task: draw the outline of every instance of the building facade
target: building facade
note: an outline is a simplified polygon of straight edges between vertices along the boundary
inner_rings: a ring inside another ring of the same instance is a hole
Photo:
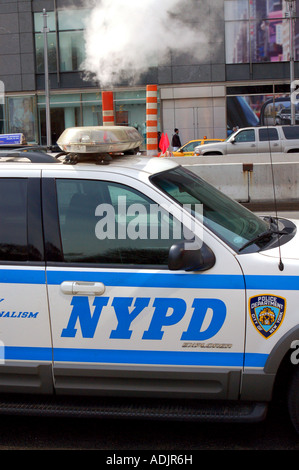
[[[189,8],[172,14],[188,25],[193,32],[198,32],[198,41],[187,51],[170,51],[161,63],[159,57],[133,84],[121,79],[113,87],[116,124],[135,126],[146,137],[146,85],[157,84],[159,92],[159,129],[171,136],[175,127],[179,128],[182,143],[205,136],[212,138],[225,138],[235,126],[243,127],[278,121],[282,109],[289,108],[290,70],[289,14],[286,0],[188,0]],[[0,102],[0,133],[23,132],[29,142],[46,143],[46,114],[44,54],[43,9],[47,12],[47,34],[52,144],[64,129],[73,126],[102,124],[102,87],[96,80],[85,77],[82,68],[85,57],[85,41],[86,21],[94,8],[88,0],[0,0],[0,79],[5,90],[5,96]],[[295,20],[294,37],[295,63],[295,77],[298,77],[299,41],[299,22]],[[180,27],[170,19],[169,27],[177,27],[176,41],[180,41]],[[299,0],[296,0],[296,11],[299,12]],[[140,43],[140,55],[144,48]],[[196,54],[200,48],[204,53]]]

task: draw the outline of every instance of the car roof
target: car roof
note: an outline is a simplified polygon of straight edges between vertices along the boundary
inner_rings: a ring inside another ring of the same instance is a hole
[[[79,162],[75,164],[63,164],[63,161],[56,160],[56,162],[47,163],[45,162],[37,163],[36,160],[32,163],[21,162],[10,162],[6,161],[0,164],[0,168],[12,170],[18,172],[33,170],[40,170],[51,169],[52,171],[60,173],[69,170],[73,168],[77,173],[84,170],[91,171],[98,173],[111,172],[127,174],[131,175],[142,172],[150,175],[162,172],[179,166],[175,161],[166,158],[150,157],[141,155],[127,156],[123,155],[121,156],[113,156],[111,160],[108,164],[97,164],[93,161]],[[27,154],[23,154],[22,157],[26,158]]]

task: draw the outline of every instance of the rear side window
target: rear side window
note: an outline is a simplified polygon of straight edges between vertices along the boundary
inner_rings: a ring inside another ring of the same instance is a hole
[[[27,219],[27,179],[3,178],[0,181],[0,260],[7,261],[28,261]]]
[[[277,129],[273,128],[270,128],[266,129],[259,129],[259,141],[268,141],[279,140],[278,133]]]
[[[283,126],[282,128],[286,139],[290,140],[295,139],[299,139],[299,126]]]

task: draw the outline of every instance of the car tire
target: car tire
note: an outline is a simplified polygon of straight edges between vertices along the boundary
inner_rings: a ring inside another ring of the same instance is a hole
[[[288,391],[287,402],[288,400],[288,410],[291,421],[294,427],[298,434],[299,434],[299,368],[297,367],[292,376],[291,379]]]

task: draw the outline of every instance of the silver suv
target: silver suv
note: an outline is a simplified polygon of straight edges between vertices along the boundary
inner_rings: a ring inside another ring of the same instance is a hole
[[[299,152],[299,126],[266,126],[260,127],[242,128],[233,134],[223,142],[214,143],[203,146],[197,146],[194,150],[194,156],[224,155],[245,154],[256,154],[268,152],[292,153]]]

